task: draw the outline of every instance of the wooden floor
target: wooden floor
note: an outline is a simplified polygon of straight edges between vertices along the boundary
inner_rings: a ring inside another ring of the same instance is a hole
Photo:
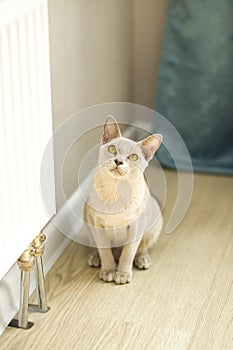
[[[46,314],[30,314],[30,318],[35,324],[31,330],[7,329],[0,338],[0,349],[13,350],[36,349],[78,349],[82,350],[95,349],[124,349],[183,350],[181,349],[208,350],[233,349],[233,321],[233,291],[232,287],[233,267],[233,232],[232,228],[233,188],[233,179],[229,177],[200,175],[196,175],[193,195],[191,205],[182,223],[175,232],[169,235],[163,233],[152,253],[153,266],[147,271],[134,270],[134,278],[131,284],[119,286],[113,283],[107,284],[97,278],[97,269],[89,268],[86,263],[87,249],[75,243],[71,244],[46,277],[49,304],[52,309]],[[167,171],[168,197],[164,213],[166,219],[174,202],[177,179],[175,173]]]

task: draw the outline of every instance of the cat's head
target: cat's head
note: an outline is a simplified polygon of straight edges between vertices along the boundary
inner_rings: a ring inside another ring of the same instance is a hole
[[[122,137],[117,121],[112,116],[108,116],[105,121],[104,130],[102,138],[102,144],[99,151],[99,166],[105,174],[117,179],[117,178],[121,179],[128,176],[136,176],[144,171],[150,161],[162,142],[162,135],[158,134],[154,134],[139,142],[136,142],[128,138]]]

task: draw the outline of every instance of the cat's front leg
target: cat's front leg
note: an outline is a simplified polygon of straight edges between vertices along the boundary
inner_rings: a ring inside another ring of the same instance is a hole
[[[115,260],[112,252],[111,247],[109,235],[109,231],[103,227],[99,227],[99,222],[95,222],[94,219],[91,227],[92,238],[96,244],[97,250],[89,256],[88,261],[89,266],[95,266],[97,267],[101,265],[101,269],[99,273],[99,278],[106,282],[112,282],[114,279],[114,277],[116,266]],[[109,247],[107,248],[100,248],[102,247]]]
[[[112,252],[111,248],[98,248],[99,256],[100,254],[101,264],[101,269],[99,273],[99,278],[104,281],[107,282],[112,282],[114,279],[116,264]]]
[[[132,271],[134,258],[141,240],[138,240],[126,245],[123,247],[118,266],[114,276],[114,281],[118,284],[124,284],[128,283],[132,281]]]
[[[100,257],[98,253],[97,249],[93,249],[91,253],[88,257],[87,261],[89,266],[91,267],[95,267],[96,268],[100,266],[101,264]]]

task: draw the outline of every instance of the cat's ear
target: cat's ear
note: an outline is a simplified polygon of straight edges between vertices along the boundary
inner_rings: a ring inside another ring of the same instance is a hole
[[[162,135],[158,134],[154,134],[139,142],[140,147],[141,147],[146,160],[148,161],[151,160],[151,159],[156,151],[157,151],[161,144],[163,139]]]
[[[102,143],[106,143],[110,141],[115,138],[121,137],[121,133],[118,125],[117,122],[114,117],[110,116],[108,116],[105,121],[104,128],[104,132],[102,138]]]

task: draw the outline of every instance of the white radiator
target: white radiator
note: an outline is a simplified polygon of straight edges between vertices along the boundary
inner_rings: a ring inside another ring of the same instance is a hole
[[[47,0],[0,0],[0,279],[6,273],[26,247],[46,224],[49,220],[41,199],[40,188],[40,163],[46,145],[52,134],[52,125],[50,79],[48,29]],[[51,204],[55,214],[55,202],[53,156],[51,152],[48,164],[48,187],[51,191]]]

